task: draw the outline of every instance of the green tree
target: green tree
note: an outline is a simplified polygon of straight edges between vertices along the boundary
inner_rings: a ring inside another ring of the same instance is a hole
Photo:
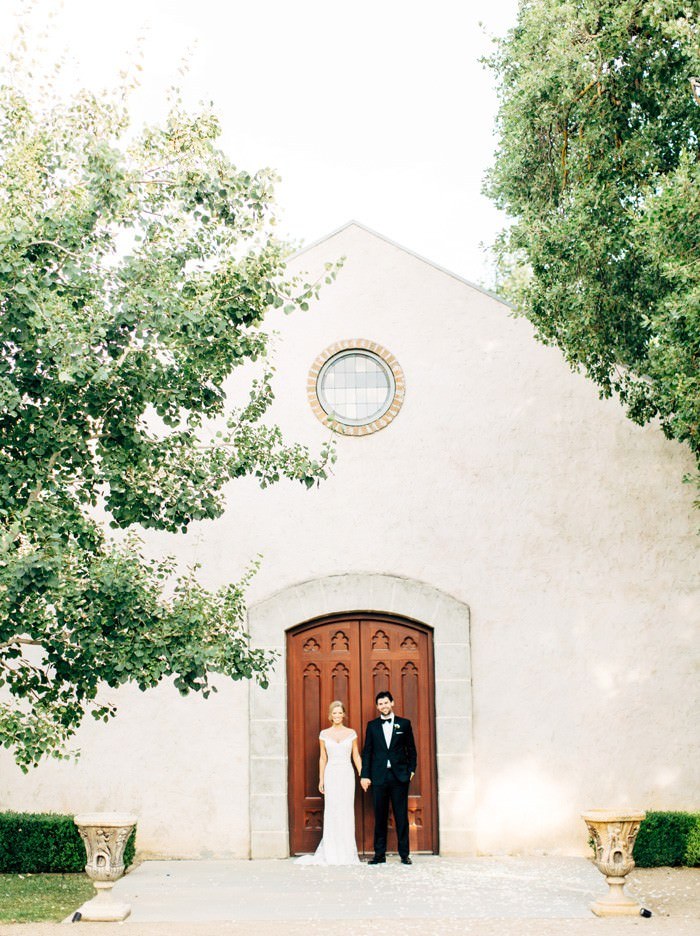
[[[656,418],[667,437],[685,443],[700,461],[700,109],[693,99],[689,77],[700,74],[700,19],[696,2],[680,0],[522,0],[516,27],[498,45],[489,63],[498,79],[500,98],[498,122],[499,146],[485,189],[513,221],[496,242],[496,255],[512,302],[531,320],[541,341],[558,346],[573,369],[583,368],[605,397],[617,393],[630,418],[641,425]]]
[[[287,477],[310,487],[326,476],[333,449],[325,447],[317,458],[300,445],[286,444],[279,429],[264,418],[273,396],[269,363],[251,383],[248,401],[235,410],[227,403],[225,383],[237,366],[265,357],[268,339],[260,325],[268,309],[305,310],[320,287],[285,278],[285,248],[272,237],[273,174],[239,172],[216,146],[219,128],[213,113],[189,115],[176,105],[163,123],[134,133],[124,104],[83,92],[66,102],[34,103],[13,81],[0,88],[0,681],[5,695],[0,705],[0,738],[24,770],[45,755],[61,757],[86,712],[107,720],[115,708],[100,703],[98,689],[134,681],[143,691],[170,677],[181,692],[211,692],[211,673],[265,682],[272,657],[249,647],[244,628],[246,575],[241,582],[210,592],[198,583],[194,570],[179,576],[172,560],[148,561],[133,534],[109,533],[106,526],[184,532],[193,521],[219,517],[224,509],[224,485],[232,479],[254,475],[262,487]]]

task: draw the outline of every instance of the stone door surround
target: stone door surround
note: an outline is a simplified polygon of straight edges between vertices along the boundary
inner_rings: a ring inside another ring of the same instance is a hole
[[[474,855],[474,782],[470,640],[470,615],[468,606],[427,583],[392,575],[352,573],[326,577],[293,585],[250,607],[248,623],[252,646],[276,650],[280,657],[266,690],[250,684],[250,802],[251,858],[282,858],[290,856],[287,788],[288,778],[286,671],[286,631],[321,616],[342,612],[381,612],[399,615],[434,628],[436,742],[439,850],[442,855]]]

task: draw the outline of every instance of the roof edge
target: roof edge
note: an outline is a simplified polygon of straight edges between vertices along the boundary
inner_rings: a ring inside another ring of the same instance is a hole
[[[328,234],[297,250],[288,259],[295,259],[346,230],[351,227],[357,227],[369,234],[402,251],[442,273],[489,297],[515,311],[511,303],[495,293],[469,280],[395,241],[360,222],[353,219],[345,223]]]

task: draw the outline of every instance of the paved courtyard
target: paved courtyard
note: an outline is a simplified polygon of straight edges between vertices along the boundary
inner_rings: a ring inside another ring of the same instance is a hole
[[[328,867],[300,866],[289,860],[260,860],[253,862],[147,862],[118,884],[118,896],[132,904],[134,922],[222,920],[237,921],[348,920],[453,917],[457,919],[490,918],[588,918],[588,905],[601,890],[602,877],[588,861],[577,859],[495,859],[461,860],[418,856],[411,867],[404,867],[395,859],[382,866]]]
[[[606,890],[603,878],[588,860],[577,858],[493,858],[457,859],[418,857],[409,869],[391,860],[381,867],[323,868],[296,865],[291,861],[146,861],[115,885],[115,895],[132,904],[132,916],[122,924],[81,924],[81,929],[96,936],[121,933],[125,936],[278,936],[381,936],[429,934],[488,936],[626,936],[634,935],[700,936],[700,869],[655,869],[634,871],[629,889],[653,912],[652,918],[599,919],[590,914],[589,903]],[[0,927],[0,936],[57,936],[67,931],[64,924],[31,924]]]

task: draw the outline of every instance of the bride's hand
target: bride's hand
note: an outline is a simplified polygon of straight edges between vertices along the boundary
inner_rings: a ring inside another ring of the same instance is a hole
[[[324,794],[325,790],[324,789],[324,782],[320,780],[318,788],[320,793],[323,794]]]

